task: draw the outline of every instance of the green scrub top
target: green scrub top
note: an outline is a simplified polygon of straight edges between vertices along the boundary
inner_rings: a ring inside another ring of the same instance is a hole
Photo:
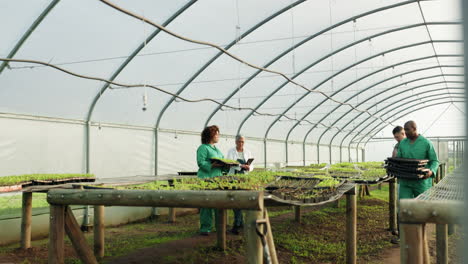
[[[224,156],[220,150],[213,145],[209,144],[203,144],[198,147],[197,152],[197,162],[199,169],[196,175],[200,178],[209,178],[218,176],[222,176],[222,168],[211,168],[211,158],[224,158]]]
[[[420,159],[428,159],[429,161],[426,167],[430,169],[433,173],[432,178],[436,175],[439,164],[438,158],[433,146],[432,142],[420,134],[417,139],[412,143],[411,143],[410,139],[406,138],[401,141],[398,147],[397,157],[403,158]],[[399,179],[399,183],[413,185],[422,183],[428,187],[432,185],[432,180],[433,179],[429,178],[421,181],[417,181],[406,179]]]

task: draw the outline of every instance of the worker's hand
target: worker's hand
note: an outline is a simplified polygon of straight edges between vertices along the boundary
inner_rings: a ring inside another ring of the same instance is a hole
[[[213,163],[212,164],[212,168],[223,168],[225,165],[221,163],[215,162]]]
[[[242,164],[244,165],[241,165],[241,168],[247,171],[251,170],[250,169],[250,165],[246,164]]]
[[[424,176],[421,178],[424,179],[430,178],[433,174],[433,172],[429,169],[424,169],[423,171],[425,172]]]

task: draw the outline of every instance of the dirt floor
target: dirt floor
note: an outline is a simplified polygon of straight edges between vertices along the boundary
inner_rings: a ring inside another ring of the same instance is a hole
[[[165,217],[152,222],[137,223],[106,229],[106,256],[100,263],[163,263],[222,263],[226,264],[237,263],[246,263],[244,252],[242,235],[236,235],[228,234],[228,249],[223,253],[215,247],[217,234],[213,233],[208,237],[198,236],[198,215],[178,216],[176,224],[167,223]],[[270,208],[270,218],[279,259],[280,263],[345,263],[345,243],[344,239],[345,225],[345,213],[344,200],[338,208],[331,205],[320,208],[303,208],[302,224],[294,222],[294,214],[290,207],[282,207]],[[390,243],[391,235],[386,229],[388,224],[388,202],[373,198],[365,198],[358,201],[358,263],[399,263],[399,247]],[[0,248],[0,263],[47,263],[47,239],[32,242],[33,248],[25,251],[16,249],[18,245]],[[68,240],[66,244],[66,263],[80,263]],[[452,243],[460,238],[456,232],[451,238],[451,249],[452,263],[461,263],[456,253],[456,246]],[[432,255],[435,255],[435,243],[432,238],[430,243]],[[92,242],[92,234],[86,234],[90,246]],[[232,222],[232,213],[229,218]]]

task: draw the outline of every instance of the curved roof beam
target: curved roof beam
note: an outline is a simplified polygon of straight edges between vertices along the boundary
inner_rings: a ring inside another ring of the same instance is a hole
[[[341,148],[343,144],[345,139],[349,136],[351,135],[351,133],[357,129],[365,124],[371,117],[367,117],[367,118],[359,123],[358,126],[357,126],[350,130],[350,131],[341,141],[340,146]],[[442,75],[433,75],[435,76],[430,76],[429,78],[439,77]],[[370,108],[374,107],[380,103],[378,102],[369,107]],[[352,121],[351,119],[343,128],[348,126]],[[379,110],[375,113],[378,113],[387,108],[383,108]],[[365,125],[368,126],[375,121],[373,121],[370,123]],[[463,82],[451,82],[454,83],[465,83]],[[361,114],[360,114],[354,118],[354,119],[359,117]],[[429,85],[435,84],[437,83],[432,83],[430,84],[426,84]],[[461,74],[457,76],[463,76],[465,75]],[[420,80],[418,79],[414,80],[416,81]],[[442,83],[446,83],[444,82],[439,82]],[[423,77],[422,79],[424,79]],[[419,88],[418,86],[417,88]]]
[[[356,93],[344,101],[347,102],[362,93],[382,83],[391,79],[396,78],[400,76],[415,72],[422,71],[429,69],[449,67],[462,67],[464,66],[454,65],[437,65],[437,66],[425,68],[414,70],[396,75],[392,77],[386,79],[370,86]],[[339,108],[342,106],[338,105],[332,110],[321,118],[318,122],[319,123],[326,119],[329,116],[333,113]],[[314,125],[306,134],[304,141],[305,143],[306,138],[313,129],[315,129],[316,125]],[[329,129],[328,127],[318,139],[318,143],[320,143],[322,137]],[[450,74],[445,75],[443,74],[438,75],[443,78],[446,76],[461,76],[457,74],[452,75]],[[403,85],[401,84],[386,89],[390,90],[394,88]],[[335,120],[333,124],[334,124],[340,120],[338,119],[336,120]],[[403,83],[407,85],[408,82]],[[348,111],[348,113],[350,112],[352,111]],[[368,99],[371,98],[370,96]],[[410,81],[413,82],[415,81]]]
[[[110,81],[114,81],[118,76],[125,68],[151,40],[152,40],[162,31],[159,29],[157,29],[151,33],[127,58],[117,69],[111,76],[109,79]],[[94,110],[97,103],[104,93],[109,87],[109,83],[105,83],[101,88],[94,98],[89,109],[87,114],[86,121],[89,122]],[[192,0],[188,2],[164,22],[162,25],[165,26],[169,25],[173,21],[184,12],[198,0]]]
[[[85,147],[86,165],[86,172],[89,173],[90,171],[90,121],[96,105],[99,100],[104,92],[109,88],[109,84],[105,83],[101,88],[94,98],[91,104],[86,117],[86,123],[88,124],[85,129],[86,143]],[[122,71],[137,55],[146,45],[149,42],[161,32],[161,29],[157,29],[151,33],[127,58],[112,75],[109,80],[113,81]],[[165,26],[168,25],[180,15],[196,2],[196,0],[192,0],[188,2],[170,17],[161,25]]]
[[[331,96],[335,95],[354,84],[377,73],[405,64],[411,63],[417,61],[433,58],[435,58],[438,56],[433,55],[405,61],[385,67],[373,72],[363,76],[339,89],[332,94]],[[441,67],[440,64],[436,66],[427,67],[425,68],[421,68],[401,73],[395,75],[380,81],[366,88],[361,90],[345,100],[345,103],[349,101],[363,92],[367,91],[387,81],[391,80],[400,76],[422,71],[433,69]],[[324,103],[328,100],[324,99],[303,116],[300,121],[304,120],[305,118],[313,112]],[[331,112],[327,114],[319,121],[316,123],[320,123],[321,122],[342,105],[337,105]],[[300,123],[298,122],[290,129],[287,135],[286,140],[287,141],[294,128]],[[304,138],[304,142],[311,131],[317,127],[317,124],[316,124],[307,132]],[[456,67],[464,67],[457,65],[442,65],[442,67]],[[463,55],[439,55],[442,57],[448,57],[461,56]],[[443,76],[442,74],[437,76]]]
[[[402,111],[404,111],[421,104],[421,102],[414,102],[416,103],[410,105],[406,104],[407,105],[403,104],[393,108],[384,113],[383,115],[386,115],[392,113],[392,112],[397,110],[401,112]],[[432,99],[425,101],[425,103],[438,100],[450,98],[456,98],[452,96],[441,97],[439,96],[438,98]],[[377,125],[373,127],[364,134],[368,134],[373,133],[374,130],[383,124],[379,123]],[[351,145],[354,141],[355,138],[356,140],[357,135],[356,135],[351,139],[350,143]],[[364,140],[365,136],[361,138],[357,144],[359,145],[362,140]],[[377,123],[374,121],[367,125],[368,128],[371,124]],[[391,118],[395,115],[393,114],[389,116],[391,117],[386,118],[389,119]],[[405,107],[404,109],[400,110],[401,107]]]
[[[458,99],[459,101],[452,101],[446,103],[453,103],[457,102],[466,103],[465,97],[464,96],[462,97],[451,97],[452,99]],[[422,108],[419,108],[415,109],[410,109],[410,111],[392,120],[394,121],[398,120],[402,118],[410,112],[415,112],[421,109]],[[383,128],[380,128],[367,140],[365,144],[367,144],[369,141],[371,139],[383,129],[386,127],[381,127]],[[424,107],[425,108],[430,106],[439,105],[437,104],[432,104]],[[360,144],[363,139],[362,139],[357,143]],[[442,99],[441,97],[439,100]]]
[[[413,87],[409,90],[403,92],[411,91],[420,88],[438,84],[453,83],[459,83],[464,84],[464,82],[462,81],[438,81],[440,82],[435,82],[421,85],[414,87]],[[410,81],[411,82],[413,82],[437,77],[441,77],[441,75],[433,75],[435,76],[426,77],[417,79]],[[398,84],[398,85],[391,87],[384,91],[380,94],[378,95],[381,95],[401,86],[403,84]],[[335,121],[331,126],[332,126],[338,122],[343,118],[351,112],[349,110],[337,119]],[[360,113],[343,126],[343,129],[353,122],[353,120],[357,118],[362,114]],[[330,145],[332,143],[335,138],[340,132],[338,130],[338,132],[334,134],[330,141]],[[375,97],[370,97],[358,104],[361,105],[373,98]],[[381,100],[379,100],[379,102],[374,104],[371,106],[366,109],[370,109],[378,105]],[[392,95],[388,97],[382,100],[384,101],[394,96],[395,95]],[[463,88],[448,88],[451,89],[465,89]],[[328,128],[322,135],[328,132]],[[447,88],[440,88],[443,90],[447,90]],[[465,75],[461,74],[457,76],[463,76]],[[434,90],[429,90],[432,91],[436,91]]]
[[[435,103],[433,104],[423,106],[419,108],[413,109],[410,110],[414,112],[415,112],[429,107],[446,104],[453,103],[461,102],[465,103],[467,101],[463,100],[453,101],[453,97],[452,99],[449,99],[449,101]],[[393,122],[401,118],[407,114],[409,113],[406,113],[392,120],[391,122]],[[370,138],[369,140],[375,136],[381,129],[371,137]],[[352,143],[353,142],[350,142],[348,149],[348,151],[350,147]],[[405,109],[401,111],[408,110],[406,109]],[[464,97],[461,99],[465,99]],[[340,148],[342,147],[341,145]]]
[[[293,3],[281,9],[253,26],[227,45],[224,49],[228,50],[234,46],[239,41],[249,35],[256,30],[276,17],[294,7],[304,2],[306,0],[301,0]],[[215,61],[224,54],[222,51],[220,51],[207,62],[193,75],[188,79],[176,93],[176,95],[180,95],[199,75],[203,72]],[[175,97],[172,97],[164,106],[160,112],[157,119],[156,124],[156,129],[158,129],[161,120],[165,112],[171,104],[175,101]]]
[[[313,90],[317,89],[317,88],[338,75],[353,67],[371,59],[381,56],[385,54],[404,49],[419,46],[429,44],[433,41],[423,41],[425,42],[420,42],[402,46],[397,47],[365,58],[357,62],[350,65],[330,76],[321,82],[312,89]],[[299,98],[294,102],[282,113],[283,115],[289,111],[292,107],[312,92],[307,92]],[[282,116],[279,116],[271,123],[267,130],[265,134],[266,139],[270,130],[276,123],[280,118]],[[444,43],[459,42],[461,41],[455,40],[438,40],[432,42]],[[244,123],[251,114],[245,119],[244,119],[239,128],[239,130]]]
[[[53,0],[43,11],[36,19],[31,25],[28,29],[19,40],[10,52],[7,57],[9,59],[13,58],[14,56],[17,52],[39,25],[50,12],[56,5],[60,0]],[[2,73],[4,69],[8,66],[9,61],[3,61],[1,65],[0,66],[0,74]]]
[[[411,3],[413,1],[408,1],[395,5],[391,5],[386,7],[380,8],[367,12],[361,14],[344,20],[340,22],[322,30],[308,37],[291,47],[284,51],[261,67],[267,68],[290,52],[306,43],[311,40],[335,28],[347,23],[354,21],[359,18],[382,11]],[[261,70],[258,70],[248,78],[234,91],[223,101],[223,105],[227,102],[241,89],[251,81],[259,74],[261,73]],[[219,105],[209,116],[205,123],[205,128],[213,117],[221,108]],[[430,22],[433,23],[441,23],[438,25],[450,25],[454,23],[459,25],[459,22]],[[423,22],[418,24],[410,25],[402,28],[406,28],[417,27],[425,24]],[[398,31],[398,29],[394,30],[390,30],[388,33],[395,31]]]
[[[435,89],[423,92],[423,93],[416,94],[412,95],[406,99],[414,97],[424,93],[437,91],[441,90],[442,91],[447,90],[447,88],[442,88],[438,89]],[[397,109],[403,107],[408,106],[407,102],[403,102],[403,103],[396,107],[393,107],[389,112]],[[441,93],[441,94],[432,95],[424,97],[425,98],[431,98],[437,96],[445,95],[445,93]],[[345,138],[351,134],[349,132],[343,139],[340,144],[340,150],[343,146],[343,143]],[[338,133],[336,133],[330,142],[329,147],[331,147],[333,139],[335,138]],[[413,107],[418,105],[420,103],[412,104],[409,108]],[[395,105],[389,105],[382,109],[380,110],[382,110]],[[464,88],[448,88],[451,89],[455,89],[464,90]],[[352,143],[352,139],[349,143],[348,149],[351,145]],[[319,151],[317,152],[318,156],[318,160],[320,159],[319,155]],[[465,94],[463,93],[452,93],[455,94]],[[439,100],[437,98],[435,99],[429,101]],[[390,98],[393,96],[390,96],[385,99]],[[340,153],[340,161],[341,159],[341,151]],[[402,110],[408,109],[408,107],[404,109]],[[390,116],[387,120],[391,118]],[[444,82],[439,82],[442,83],[446,83]],[[347,124],[348,125],[352,120]],[[417,99],[421,99],[423,98],[419,98]],[[358,147],[358,146],[359,145],[355,146]]]

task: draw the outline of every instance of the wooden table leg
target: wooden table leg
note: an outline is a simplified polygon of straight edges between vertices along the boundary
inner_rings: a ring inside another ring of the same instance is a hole
[[[352,187],[354,188],[346,193],[346,259],[346,263],[351,264],[356,264],[357,252],[357,210],[356,187]]]
[[[169,220],[167,220],[171,223],[175,223],[176,221],[176,208],[169,208],[169,213],[168,211]]]
[[[263,264],[263,249],[260,237],[258,235],[256,232],[256,221],[262,218],[263,211],[250,210],[246,210],[245,218],[245,229],[244,233],[245,237],[245,241],[246,251],[245,249],[248,264]]]
[[[48,260],[48,264],[64,264],[64,238],[65,230],[64,226],[65,218],[65,206],[59,205],[50,205],[50,224],[49,237]]]
[[[21,232],[21,248],[23,249],[27,249],[31,247],[31,238],[32,210],[32,192],[23,192],[22,195],[22,211]]]
[[[105,232],[104,217],[104,206],[100,205],[95,205],[94,208],[94,253],[97,258],[101,258],[104,257],[105,243],[105,235],[104,230]]]
[[[226,228],[227,214],[227,210],[225,209],[218,209],[217,211],[218,217],[218,221],[216,222],[217,226],[216,228],[217,234],[217,247],[224,251],[225,249],[226,251]]]
[[[92,250],[87,243],[86,239],[76,219],[73,214],[72,210],[67,206],[65,210],[65,230],[69,238],[72,243],[77,254],[81,261],[86,264],[98,264],[98,263],[94,255]]]

